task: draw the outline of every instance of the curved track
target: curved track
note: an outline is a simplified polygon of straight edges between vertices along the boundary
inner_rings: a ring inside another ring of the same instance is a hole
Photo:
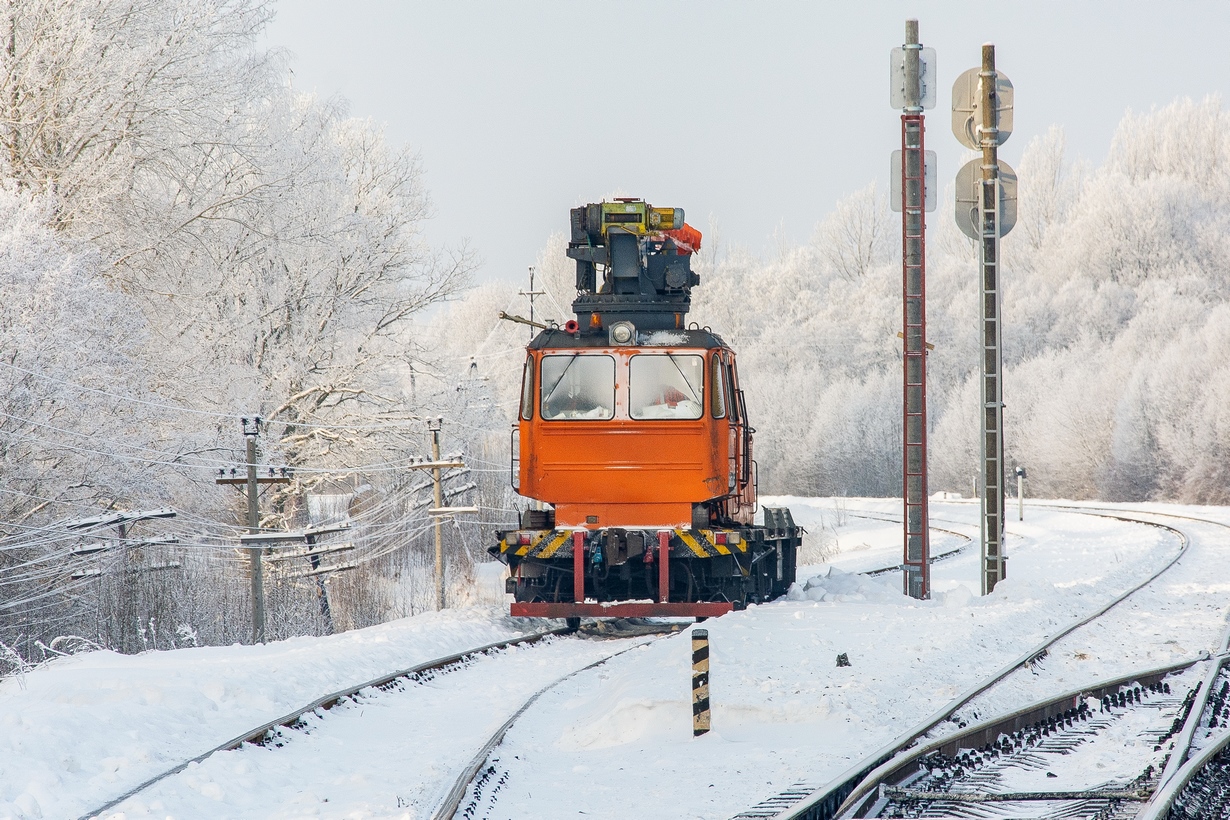
[[[1165,765],[1157,789],[1139,816],[1145,820],[1164,820],[1168,818],[1225,817],[1230,803],[1230,757],[1227,753],[1227,746],[1230,742],[1230,730],[1227,726],[1227,694],[1230,689],[1230,675],[1225,666],[1230,657],[1225,650],[1230,637],[1229,631],[1220,653],[1213,661],[1200,688],[1196,703],[1187,716],[1178,746]]]
[[[264,744],[281,728],[296,728],[305,716],[320,710],[328,710],[368,689],[384,689],[402,680],[415,680],[429,674],[444,672],[463,666],[477,657],[521,645],[533,644],[550,636],[568,633],[567,628],[559,628],[486,645],[426,662],[353,686],[327,694],[296,710],[245,732],[222,744],[166,770],[83,815],[80,820],[97,817],[164,780],[220,752],[237,750],[245,744]]]
[[[1138,671],[1074,690],[905,750],[871,774],[839,810],[840,817],[892,817],[953,812],[953,806],[974,803],[997,804],[983,811],[989,817],[1045,817],[1052,807],[1062,806],[1063,817],[1104,818],[1122,810],[1124,801],[1144,801],[1150,796],[1171,741],[1189,713],[1200,714],[1194,667],[1200,660],[1162,668]],[[1136,776],[1115,778],[1094,769],[1090,761],[1105,759],[1108,749],[1119,752],[1119,771],[1133,771]],[[1125,748],[1124,741],[1149,740]],[[1176,754],[1184,746],[1181,738],[1176,744]],[[1070,782],[1074,773],[1079,783]]]
[[[481,793],[486,778],[480,778],[479,773],[495,749],[503,740],[508,731],[543,694],[581,673],[606,663],[616,657],[625,653],[644,646],[651,641],[646,641],[620,650],[608,656],[566,674],[538,690],[526,700],[506,722],[497,729],[472,758],[456,780],[442,802],[432,814],[432,820],[453,820],[465,797],[470,797],[467,808],[477,808],[477,804],[484,797]],[[473,812],[467,811],[464,816],[470,817]],[[494,790],[490,797],[494,800]]]
[[[952,726],[948,721],[964,707],[1023,668],[1043,658],[1051,647],[1076,630],[1091,623],[1159,578],[1177,564],[1187,553],[1190,543],[1186,535],[1175,527],[1129,514],[1122,510],[1106,510],[1081,507],[1073,510],[1083,514],[1103,516],[1161,528],[1173,534],[1182,546],[1177,555],[1158,570],[1093,613],[1072,623],[953,701],[936,714],[820,789],[809,789],[799,786],[738,815],[745,820],[752,818],[806,818],[810,819],[852,816],[855,808],[863,806],[867,797],[874,794],[884,778],[899,767],[908,750],[928,733],[945,731],[939,727]],[[1043,703],[1030,707],[1049,721],[1054,715],[1047,712],[1054,706]],[[1150,511],[1147,518],[1168,517],[1164,514]],[[1114,682],[1103,682],[1101,688],[1118,684]],[[1221,526],[1220,522],[1192,519]],[[1073,696],[1069,693],[1059,698],[1059,702]],[[938,738],[933,743],[945,742]],[[1061,712],[1074,707],[1066,706]]]
[[[974,543],[974,539],[967,534],[954,530],[932,525],[928,528],[933,531],[945,533],[964,540],[965,544],[941,553],[932,555],[930,563],[934,564],[964,553]],[[848,517],[902,524],[900,516],[895,517],[886,515],[882,516],[864,512],[858,513],[846,511]],[[899,562],[892,565],[866,571],[861,574],[876,576],[902,570]]]
[[[1034,666],[1059,640],[1084,626],[1088,625],[1162,576],[1186,555],[1190,544],[1182,531],[1158,522],[1135,518],[1125,511],[1078,507],[1073,511],[1159,527],[1175,535],[1181,545],[1179,553],[1156,572],[1093,613],[1070,624],[951,702],[930,719],[860,763],[822,789],[801,788],[768,800],[756,809],[739,814],[740,818],[828,818],[840,816],[853,816],[855,808],[868,806],[865,800],[844,799],[857,794],[874,796],[880,782],[872,783],[867,776],[879,769],[895,771],[930,754],[928,763],[935,764],[935,754],[947,754],[946,748],[957,749],[960,742],[981,738],[979,748],[1019,731],[1028,738],[1030,726],[1040,735],[1046,726],[1048,737],[1057,733],[1053,727],[1060,722],[1059,733],[1079,730],[1074,726],[1062,726],[1071,716],[1061,717],[1077,708],[1077,702],[1087,696],[1109,696],[1122,690],[1143,689],[1163,681],[1174,668],[1138,670],[1128,677],[1101,681],[989,721],[977,721],[966,731],[956,731],[951,718],[977,699],[1023,668]],[[638,641],[634,645],[598,656],[592,645],[588,654],[564,652],[564,642],[549,642],[533,652],[537,653],[554,643],[558,649],[551,656],[551,664],[578,667],[562,677],[554,670],[548,677],[541,663],[536,677],[520,675],[520,696],[510,687],[498,704],[491,700],[489,710],[503,713],[493,721],[501,724],[494,733],[488,728],[482,734],[472,733],[469,740],[458,739],[449,763],[441,763],[426,779],[433,783],[454,782],[446,796],[441,785],[432,795],[420,788],[415,804],[423,817],[434,806],[436,819],[466,816],[491,808],[492,796],[499,788],[499,772],[491,757],[508,731],[539,697],[569,678],[605,663],[615,656],[646,645],[651,641]],[[379,708],[377,701],[399,700],[395,698],[368,699],[359,690],[375,687],[379,689],[406,688],[397,679],[413,682],[421,677],[429,682],[432,675],[461,670],[484,653],[498,652],[506,645],[538,640],[562,630],[555,630],[515,641],[490,645],[426,664],[320,698],[296,712],[252,730],[149,781],[86,816],[96,816],[195,763],[201,762],[217,752],[253,744],[268,746],[299,745],[300,758],[312,750],[306,736],[316,725],[325,726],[313,713],[341,703],[348,707],[342,711],[357,715],[365,704],[370,712]],[[1174,736],[1176,749],[1185,745],[1185,738],[1194,737],[1199,741],[1189,756],[1185,751],[1174,754],[1174,762],[1159,780],[1164,784],[1155,797],[1155,804],[1165,792],[1171,795],[1167,804],[1151,816],[1162,818],[1176,806],[1190,805],[1191,798],[1184,795],[1188,785],[1218,766],[1230,771],[1230,762],[1223,762],[1230,754],[1225,748],[1230,737],[1208,733],[1206,712],[1214,711],[1214,705],[1204,706],[1203,699],[1207,697],[1221,709],[1225,706],[1215,698],[1219,688],[1217,671],[1226,657],[1225,640],[1216,659],[1211,682],[1202,688],[1188,719]],[[1175,708],[1175,698],[1183,694],[1175,686],[1175,697],[1168,699],[1157,693],[1143,698],[1149,708]],[[220,769],[215,758],[210,775],[217,781],[235,769]],[[1148,517],[1180,519],[1185,516],[1149,511]],[[942,558],[957,554],[969,548],[972,542],[935,557]],[[1133,797],[1120,795],[1098,799],[1128,801]],[[1192,520],[1225,527],[1223,523],[1188,517]],[[857,513],[859,517],[877,519],[877,515]],[[882,568],[876,572],[899,570],[894,566]],[[966,534],[945,530],[967,540]],[[906,747],[909,751],[898,757],[898,752]],[[287,770],[295,769],[293,763],[286,763]],[[489,687],[491,678],[489,671],[485,677]],[[404,806],[399,796],[397,807]],[[935,737],[923,737],[930,731]]]

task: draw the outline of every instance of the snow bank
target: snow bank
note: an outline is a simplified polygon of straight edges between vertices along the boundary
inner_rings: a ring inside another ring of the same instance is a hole
[[[519,818],[589,816],[727,818],[798,781],[824,783],[1059,629],[1149,575],[1177,552],[1176,539],[1156,528],[1058,510],[1028,509],[1026,522],[1008,522],[1009,575],[990,596],[978,596],[977,547],[933,566],[933,600],[917,602],[900,594],[900,576],[869,577],[854,570],[867,552],[899,557],[901,525],[873,518],[899,509],[900,501],[790,499],[789,505],[806,527],[833,511],[827,525],[840,543],[866,544],[803,572],[787,599],[709,620],[713,731],[697,740],[691,736],[690,634],[666,637],[577,676],[545,695],[515,726],[493,760],[499,799],[475,817]],[[345,635],[251,647],[180,650],[125,657],[101,653],[67,659],[0,685],[0,817],[73,817],[155,773],[332,689],[517,632],[517,625],[490,608],[423,616]],[[381,731],[360,730],[361,721],[330,715],[285,748],[220,755],[124,807],[125,817],[419,817],[484,728],[506,719],[526,691],[613,648],[607,643],[569,639],[486,660],[442,682],[427,682],[404,696],[372,698],[348,711],[381,715]],[[1136,669],[1173,663],[1214,647],[1224,626],[1230,581],[1220,580],[1226,531],[1193,529],[1193,551],[1159,583],[1091,628],[1080,630],[969,711],[971,718]],[[958,532],[977,527],[977,505],[936,502],[932,520]],[[407,772],[387,779],[385,801],[379,803],[372,760],[382,756]],[[422,717],[384,727],[383,718],[395,711]],[[309,779],[303,773],[323,760],[333,774]]]
[[[901,593],[899,579],[888,580],[864,575],[847,573],[834,566],[827,566],[821,573],[793,585],[787,595],[787,600],[798,601],[808,600],[821,602],[874,601],[887,604],[914,605],[919,602]]]
[[[103,651],[59,659],[24,676],[0,682],[0,817],[75,817],[160,772],[235,737],[242,732],[301,707],[321,695],[448,654],[521,634],[527,625],[502,616],[496,609],[472,609],[429,614],[323,638],[297,638],[259,646],[210,647],[152,652],[129,656]]]

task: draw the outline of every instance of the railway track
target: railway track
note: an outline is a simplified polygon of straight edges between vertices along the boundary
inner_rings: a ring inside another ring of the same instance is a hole
[[[954,530],[932,525],[928,528],[935,532],[941,532],[962,539],[965,543],[960,546],[931,556],[930,563],[934,564],[952,558],[965,552],[975,541],[967,534]],[[902,524],[900,516],[880,515],[865,512],[857,513],[847,511],[846,515],[850,517]],[[901,570],[901,564],[899,563],[866,571],[861,573],[870,576],[877,576]]]
[[[1222,652],[1212,672],[1206,679],[1207,689],[1202,692],[1207,698],[1203,710],[1193,713],[1184,729],[1185,735],[1191,730],[1186,756],[1172,756],[1162,777],[1160,786],[1140,816],[1144,820],[1167,820],[1183,818],[1224,818],[1230,808],[1230,732],[1227,728],[1230,712],[1226,703],[1230,695],[1230,671],[1224,668],[1228,656]]]
[[[820,789],[801,783],[736,816],[739,820],[854,817],[1085,817],[1103,819],[1135,816],[1165,818],[1222,816],[1217,808],[1230,805],[1230,735],[1225,728],[1230,715],[1230,674],[1223,670],[1230,633],[1223,634],[1217,655],[1162,669],[1145,670],[1093,684],[971,725],[961,718],[962,708],[1044,654],[1070,633],[1094,621],[1165,574],[1186,554],[1191,542],[1177,528],[1115,509],[1046,505],[1162,527],[1181,539],[1182,551],[1158,571],[1093,614],[1067,627],[1033,652],[993,675],[975,691],[964,693],[942,711]],[[1134,776],[1117,778],[1072,777],[1086,760],[1109,747]],[[1183,519],[1224,528],[1225,524],[1195,517],[1149,512],[1149,518]],[[1140,754],[1132,761],[1123,760],[1124,735]]]
[[[429,662],[323,696],[296,710],[252,729],[206,752],[158,774],[82,817],[96,817],[118,807],[196,764],[201,763],[218,754],[250,746],[278,749],[295,743],[297,735],[316,730],[306,720],[343,704],[362,705],[367,695],[399,688],[406,683],[429,681],[464,668],[481,656],[500,652],[516,645],[536,642],[568,630],[556,629],[512,641],[499,642]],[[498,766],[490,766],[502,738],[539,697],[565,681],[646,643],[642,642],[603,657],[555,679],[530,695],[478,750],[460,771],[442,801],[418,807],[424,813],[434,805],[433,817],[471,816],[479,811],[483,802],[490,803],[500,787]],[[614,639],[647,636],[679,629],[656,624],[599,621],[583,625],[579,637]],[[969,537],[951,530],[969,543]]]
[[[223,752],[235,751],[251,745],[277,749],[287,743],[296,732],[306,730],[308,720],[341,706],[361,702],[370,696],[403,688],[408,684],[428,682],[470,667],[482,658],[496,655],[517,647],[531,645],[552,637],[571,633],[567,628],[558,628],[489,644],[429,661],[324,695],[287,714],[253,728],[201,754],[165,770],[81,816],[80,820],[99,817],[174,776]],[[584,638],[627,638],[659,633],[672,627],[650,627],[634,624],[622,629],[618,625],[584,629],[578,636]]]
[[[525,701],[500,728],[493,733],[464,768],[431,816],[432,820],[453,820],[459,813],[466,818],[476,817],[481,810],[493,808],[503,781],[503,776],[492,760],[493,755],[509,730],[533,705],[544,694],[577,675],[600,666],[621,655],[646,645],[651,641],[645,641],[623,649],[560,677],[538,690]]]
[[[1206,808],[1218,800],[1217,767],[1230,772],[1230,753],[1222,736],[1208,726],[1212,714],[1218,714],[1218,728],[1224,725],[1230,689],[1217,701],[1225,676],[1203,685],[1225,658],[1225,644],[1215,656],[1176,667],[1140,670],[1122,679],[1104,680],[1029,707],[1024,713],[970,722],[968,706],[1003,679],[1038,662],[1056,641],[1094,620],[1164,574],[1187,553],[1188,544],[1179,530],[1166,528],[1180,540],[1181,552],[1159,571],[1085,619],[1075,623],[1006,666],[997,680],[985,682],[953,702],[926,727],[860,763],[836,781],[822,785],[802,783],[737,816],[743,818],[890,816],[865,814],[880,800],[879,812],[897,811],[899,816],[945,816],[978,817],[1085,816],[1078,794],[1059,806],[1055,801],[1025,800],[1014,803],[987,797],[992,791],[967,786],[984,781],[1000,785],[998,795],[1031,795],[1015,786],[1011,757],[1033,762],[1035,774],[1062,770],[1046,761],[1070,759],[1073,749],[1087,749],[1117,731],[1152,734],[1154,738],[1179,750],[1186,736],[1193,738],[1191,752],[1175,754],[1168,780],[1166,765],[1155,765],[1152,774],[1138,782],[1102,782],[1082,787],[1091,810],[1104,811],[1102,818],[1133,816],[1145,805],[1141,796],[1171,794],[1169,808],[1157,817],[1216,816],[1188,811],[1194,804]],[[546,691],[649,641],[638,641],[634,647],[576,661],[577,669],[542,686],[545,676],[523,686],[537,689],[514,710],[507,698],[499,708],[511,716],[481,745],[477,739],[465,756],[454,756],[453,771],[433,773],[434,781],[453,784],[444,800],[442,785],[432,799],[416,802],[420,816],[451,817],[480,818],[498,810],[497,799],[507,771],[499,762],[501,739]],[[294,714],[275,720],[154,778],[86,816],[96,816],[171,775],[220,751],[258,744],[268,749],[299,744],[300,718],[312,722],[315,710],[346,703],[356,712],[363,703],[362,688],[402,688],[396,677],[412,682],[418,667],[338,693],[326,707],[324,697]],[[871,784],[858,805],[843,805],[877,770],[891,763],[906,766],[910,755],[915,767],[908,782],[886,778]],[[450,657],[455,660],[503,650],[500,643]],[[961,802],[942,803],[935,793],[973,795]],[[1057,794],[1061,778],[1049,778],[1039,790]],[[423,670],[422,679],[451,672],[446,662],[438,670]],[[1044,806],[1051,814],[1022,813],[1022,805],[1032,810]],[[628,631],[592,637],[629,637]],[[527,638],[539,641],[560,629]],[[1102,697],[1115,699],[1105,710]],[[1106,513],[1124,519],[1121,510]],[[952,718],[968,724],[959,728]],[[1003,744],[1012,743],[1011,755]]]
[[[1163,765],[1197,700],[1199,677],[1197,669],[1205,660],[1165,668],[1140,671],[1083,687],[972,726],[955,734],[924,742],[901,754],[872,773],[844,803],[838,817],[906,817],[945,816],[993,818],[1048,817],[1092,818],[1133,817],[1155,788]]]
[[[621,650],[562,676],[543,687],[527,698],[511,717],[492,734],[466,765],[431,815],[432,820],[452,820],[456,817],[474,818],[490,811],[494,806],[505,777],[498,765],[497,750],[504,737],[516,722],[545,694],[571,678],[602,665],[620,655],[645,646],[647,641]],[[963,533],[938,527],[931,528],[953,535],[966,541],[964,545],[936,556],[935,561],[950,557],[966,550],[973,539]],[[892,518],[856,513],[851,516],[892,522]],[[873,570],[869,575],[899,570],[899,565]],[[603,634],[603,622],[599,621],[593,628],[597,635]]]

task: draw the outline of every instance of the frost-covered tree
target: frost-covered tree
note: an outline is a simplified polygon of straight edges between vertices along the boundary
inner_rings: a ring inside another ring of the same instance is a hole
[[[147,458],[175,459],[171,446],[154,454],[141,431],[149,416],[144,406],[126,400],[143,392],[138,354],[145,329],[130,299],[109,289],[98,275],[99,257],[87,247],[72,250],[47,224],[55,211],[51,200],[7,181],[0,185],[0,271],[5,296],[0,306],[0,464],[0,643],[15,648],[18,641],[49,640],[76,621],[81,583],[73,581],[70,551],[80,541],[55,522],[115,505],[117,499],[143,494],[156,499],[159,489],[142,467]]]
[[[23,525],[41,510],[58,501],[84,502],[119,494],[146,485],[139,471],[141,438],[134,436],[147,415],[139,405],[126,404],[122,397],[140,394],[140,369],[135,359],[145,329],[129,298],[108,289],[98,276],[98,257],[87,248],[72,252],[45,223],[53,208],[47,198],[19,190],[11,182],[0,186],[0,280],[4,282],[5,299],[0,300],[0,381],[4,398],[0,420],[6,492],[0,498],[5,523]],[[106,444],[133,459],[108,459],[98,452]]]
[[[38,240],[70,260],[77,288],[59,304],[65,312],[90,303],[67,322],[49,306],[12,315],[31,324],[6,356],[33,363],[25,375],[34,384],[57,372],[66,395],[94,396],[94,415],[56,410],[43,429],[62,453],[90,454],[96,463],[39,456],[10,475],[27,494],[54,501],[43,514],[69,517],[61,498],[103,508],[170,503],[206,530],[240,510],[234,496],[213,486],[214,469],[242,456],[238,415],[260,414],[270,422],[262,439],[262,462],[303,467],[289,491],[268,500],[266,525],[291,524],[305,516],[301,493],[344,481],[395,495],[400,489],[386,465],[423,452],[420,417],[434,408],[416,401],[414,379],[432,364],[412,320],[465,285],[473,262],[468,252],[442,253],[424,243],[420,230],[431,209],[416,155],[387,144],[378,126],[348,117],[344,103],[292,92],[281,56],[256,48],[273,6],[260,0],[26,0],[2,4],[0,54],[0,177],[34,215],[13,224],[46,226]],[[234,566],[224,561],[182,567],[201,582],[177,591],[196,601],[193,632],[202,640],[231,640],[236,632],[217,612],[234,610]],[[145,593],[169,585],[151,580],[123,598],[152,602],[141,618],[120,606],[115,615],[131,622],[107,640],[128,649],[144,646],[158,598]],[[55,396],[28,400],[16,388],[5,411],[26,425],[42,421]],[[37,265],[8,285],[52,287]],[[66,497],[45,484],[53,469],[73,490]],[[91,329],[64,347],[62,333],[92,321]]]
[[[0,132],[5,140],[0,169],[22,185],[56,193],[55,225],[75,239],[89,241],[100,251],[109,278],[135,299],[151,326],[150,362],[164,385],[176,385],[178,400],[265,415],[300,427],[283,427],[285,456],[297,461],[339,453],[343,445],[372,437],[310,432],[305,422],[333,424],[398,407],[410,316],[454,292],[469,272],[469,256],[436,254],[421,241],[420,226],[431,210],[416,157],[404,150],[390,149],[372,123],[347,119],[343,105],[291,92],[278,58],[253,47],[272,7],[261,0],[36,0],[7,4],[7,50],[0,58]]]
[[[28,188],[50,189],[57,195],[55,223],[82,236],[103,237],[118,231],[115,208],[126,203],[138,178],[165,177],[174,168],[177,149],[207,153],[216,147],[198,138],[211,131],[210,121],[234,115],[251,93],[248,81],[261,79],[268,69],[268,57],[250,49],[259,30],[271,17],[270,3],[254,0],[6,0],[0,13],[0,132],[3,145],[0,157],[5,176]]]
[[[1057,496],[1116,499],[1160,498],[1216,502],[1229,500],[1225,356],[1225,313],[1230,297],[1230,182],[1230,116],[1212,99],[1201,102],[1182,101],[1146,115],[1127,115],[1117,132],[1108,162],[1096,169],[1066,161],[1062,130],[1052,129],[1029,144],[1020,160],[1019,221],[1004,242],[1005,396],[1008,464],[1029,466],[1031,493]],[[690,318],[713,327],[736,348],[753,424],[762,491],[855,494],[899,494],[901,269],[889,242],[896,218],[870,187],[843,201],[817,229],[810,243],[761,260],[738,248],[697,260],[702,279]],[[973,246],[943,217],[930,220],[928,245],[929,391],[932,489],[968,493],[978,472],[977,374],[979,349],[976,252]]]
[[[893,243],[894,231],[885,197],[877,195],[875,183],[840,201],[833,212],[818,226],[814,243],[818,246],[823,257],[840,275],[848,279],[857,279],[867,274],[872,266],[885,262]]]

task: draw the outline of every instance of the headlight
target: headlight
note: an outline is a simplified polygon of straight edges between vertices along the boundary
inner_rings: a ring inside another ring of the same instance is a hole
[[[621,321],[611,325],[609,331],[609,337],[611,344],[618,346],[624,346],[632,344],[635,339],[635,327],[631,322]]]

